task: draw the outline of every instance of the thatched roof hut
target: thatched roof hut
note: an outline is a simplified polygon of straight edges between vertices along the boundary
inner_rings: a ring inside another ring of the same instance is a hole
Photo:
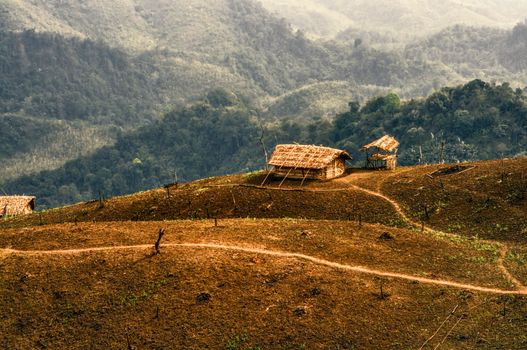
[[[363,146],[361,150],[366,152],[366,168],[385,168],[390,170],[396,168],[397,162],[397,151],[400,144],[395,138],[389,135],[384,135],[384,136],[370,143]],[[373,153],[370,156],[369,151],[373,149]]]
[[[306,178],[315,179],[331,179],[342,175],[345,171],[345,161],[353,158],[345,151],[321,146],[290,144],[277,145],[268,164],[273,166],[273,173],[278,176],[286,178],[293,178],[305,180]]]
[[[30,196],[0,196],[0,217],[7,216],[13,216],[27,214],[32,213],[35,207],[36,201],[36,197]]]
[[[362,147],[362,150],[368,150],[372,148],[377,148],[386,152],[395,152],[400,144],[395,138],[389,135],[384,135],[384,136]]]

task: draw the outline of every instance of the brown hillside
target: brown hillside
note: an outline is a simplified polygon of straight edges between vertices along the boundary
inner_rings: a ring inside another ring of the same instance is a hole
[[[379,200],[371,195],[355,190],[346,184],[335,182],[313,182],[301,188],[298,181],[288,181],[279,189],[280,179],[267,181],[266,188],[258,188],[264,178],[264,173],[254,175],[238,175],[198,181],[178,186],[171,186],[168,193],[166,189],[158,189],[127,196],[112,198],[104,201],[104,206],[98,201],[89,202],[1,222],[0,227],[10,227],[80,221],[142,221],[220,218],[300,218],[330,220],[361,220],[371,223],[381,223],[393,226],[400,226],[405,224],[388,202]]]
[[[496,266],[497,248],[474,241],[424,235],[401,229],[387,229],[379,225],[355,227],[348,222],[292,220],[239,220],[221,220],[217,228],[212,220],[138,223],[84,223],[5,230],[0,235],[0,246],[18,251],[1,250],[0,261],[3,321],[0,325],[0,343],[10,349],[47,348],[51,349],[126,348],[128,338],[133,349],[255,349],[381,349],[418,348],[445,322],[427,348],[432,348],[444,339],[444,348],[522,349],[527,345],[524,338],[526,299],[521,296],[497,294],[348,271],[303,259],[225,249],[181,247],[172,245],[184,243],[205,243],[275,252],[299,253],[351,266],[407,274],[411,277],[444,280],[506,290],[512,288]],[[159,227],[167,228],[160,255],[152,256],[154,240]],[[394,239],[382,240],[378,239],[386,231]],[[99,251],[68,251],[98,247]],[[379,294],[382,282],[384,299]]]
[[[527,158],[503,160],[462,164],[468,167],[472,166],[476,168],[464,172],[430,178],[427,174],[450,167],[437,165],[400,170],[396,175],[385,178],[380,181],[380,190],[400,203],[408,215],[417,221],[425,220],[430,225],[443,231],[497,240],[527,242]],[[426,218],[424,211],[426,205],[430,218]]]
[[[468,164],[402,168],[393,172],[353,170],[348,176],[329,182],[311,182],[300,190],[299,182],[291,181],[278,190],[279,180],[271,180],[264,189],[259,187],[265,174],[236,175],[203,180],[112,199],[80,204],[30,215],[0,220],[0,308],[3,312],[0,324],[0,349],[205,349],[526,349],[527,263],[525,179],[526,159]],[[165,228],[159,255],[153,255],[158,229]]]
[[[427,175],[459,165],[438,165],[411,167],[403,167],[391,172],[353,170],[348,176],[328,182],[312,182],[300,188],[300,181],[288,181],[279,189],[280,179],[266,182],[266,188],[258,188],[264,177],[264,173],[212,178],[163,189],[159,189],[105,200],[103,207],[98,201],[90,202],[0,222],[0,227],[13,227],[83,221],[144,221],[219,218],[300,218],[326,220],[361,220],[365,222],[400,227],[411,224],[394,208],[394,202],[415,226],[420,226],[423,220],[426,226],[446,232],[502,241],[527,241],[527,157],[507,160],[467,163],[460,165],[469,168],[463,172],[431,177]]]

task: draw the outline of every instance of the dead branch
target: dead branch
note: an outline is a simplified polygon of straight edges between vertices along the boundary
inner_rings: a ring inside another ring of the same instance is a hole
[[[162,238],[165,233],[165,229],[160,227],[157,240],[154,245],[155,252],[154,255],[156,255],[160,254],[160,242]]]
[[[257,118],[259,125],[261,133],[260,132],[259,142],[261,146],[262,150],[264,154],[265,160],[265,169],[268,170],[268,154],[267,149],[265,145],[265,139],[264,141],[265,133],[265,129],[262,123],[259,115],[258,114]]]

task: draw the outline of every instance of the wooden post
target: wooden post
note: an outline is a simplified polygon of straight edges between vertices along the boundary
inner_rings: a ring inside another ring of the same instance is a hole
[[[233,191],[231,191],[232,201],[233,199],[234,210],[235,210],[237,209],[235,197]]]
[[[264,139],[265,135],[265,130],[258,115],[258,120],[261,132],[259,140],[260,145],[261,145],[263,153],[264,153],[265,161],[265,169],[268,170],[268,160],[269,162],[268,155],[267,148],[266,148]]]
[[[165,229],[160,227],[157,240],[154,245],[155,252],[154,255],[160,254],[160,242],[162,238],[165,233]]]
[[[133,350],[133,348],[130,341],[129,336],[129,331],[127,327],[126,329],[126,338],[127,346],[127,350]]]
[[[359,215],[359,219],[358,217],[359,221],[359,229],[362,228],[362,217],[360,213]]]
[[[265,183],[268,179],[272,172],[272,170],[269,170],[266,176],[260,186],[262,187],[266,184]]]
[[[279,189],[281,187],[289,175],[293,169],[294,168],[291,168],[286,175],[282,180],[279,185]]]
[[[214,226],[217,227],[218,227],[218,221],[216,217],[214,219]]]
[[[444,154],[445,142],[443,141],[441,142],[440,151],[439,162],[440,164],[444,164]]]
[[[104,200],[103,195],[101,190],[99,190],[99,208],[101,208],[99,209],[104,208]]]
[[[305,175],[302,180],[300,187],[302,187],[311,169],[308,169]]]
[[[505,179],[505,173],[504,168],[505,168],[504,164],[504,160],[502,157],[501,162],[501,177],[502,183]]]

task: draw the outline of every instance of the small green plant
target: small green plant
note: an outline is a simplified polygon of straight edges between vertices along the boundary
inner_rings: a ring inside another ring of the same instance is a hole
[[[509,230],[508,226],[506,225],[501,224],[497,223],[495,227],[497,232],[500,233],[508,232]]]
[[[483,256],[478,256],[476,257],[471,257],[469,260],[472,262],[480,264],[483,264],[487,262],[487,259]]]
[[[306,345],[304,344],[299,344],[287,342],[281,346],[281,350],[304,350],[306,349]]]
[[[160,290],[162,286],[166,285],[169,281],[164,279],[150,283],[148,287],[144,290],[138,293],[130,293],[121,297],[121,305],[131,306],[135,306],[140,302],[148,300]]]
[[[227,342],[226,349],[227,350],[238,350],[240,346],[242,346],[247,340],[247,335],[245,334],[237,334]]]
[[[527,257],[526,255],[521,253],[509,252],[506,257],[506,260],[517,263],[518,264],[523,266],[527,264]]]

